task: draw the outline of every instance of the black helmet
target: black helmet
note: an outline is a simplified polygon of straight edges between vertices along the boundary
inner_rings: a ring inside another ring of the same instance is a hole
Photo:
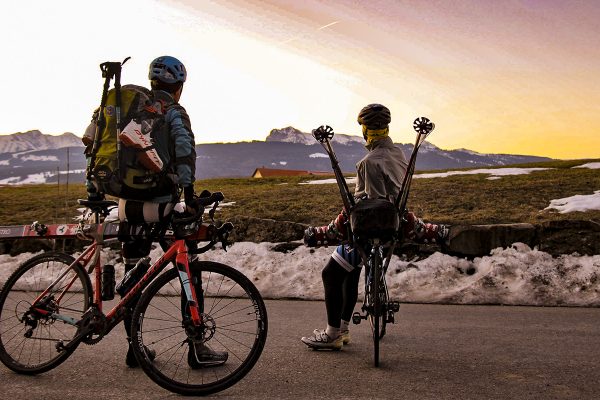
[[[365,125],[369,129],[382,129],[388,126],[391,121],[391,115],[390,110],[386,107],[380,104],[369,104],[362,109],[359,113],[357,120],[360,125]]]

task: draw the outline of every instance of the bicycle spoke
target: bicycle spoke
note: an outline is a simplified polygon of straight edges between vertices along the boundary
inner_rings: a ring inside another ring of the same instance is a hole
[[[91,289],[88,275],[81,267],[74,263],[73,257],[60,253],[49,252],[32,257],[10,275],[0,295],[0,357],[7,366],[15,371],[33,374],[43,372],[55,367],[65,360],[76,347],[71,347],[69,351],[56,351],[55,344],[60,341],[69,341],[77,334],[77,328],[51,316],[55,313],[60,313],[66,316],[77,318],[85,312],[91,299]],[[43,315],[32,308],[35,300],[39,298],[43,292],[47,291],[43,299],[35,307],[49,314]],[[53,283],[55,285],[50,291],[46,286]],[[24,336],[29,329],[32,335]],[[26,322],[23,320],[27,313]]]
[[[180,322],[180,319],[178,319],[172,316],[172,315],[152,304],[150,304],[150,308],[151,307],[156,310],[159,311],[168,316],[174,321]]]
[[[234,314],[242,312],[249,309],[252,310],[252,313],[247,313],[244,315],[249,315],[254,314],[254,305],[252,304],[249,305],[240,309],[229,312],[225,314],[219,315],[212,314],[215,319],[222,319],[228,316],[230,316]]]

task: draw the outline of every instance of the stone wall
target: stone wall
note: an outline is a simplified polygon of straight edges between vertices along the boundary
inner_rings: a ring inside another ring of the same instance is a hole
[[[438,251],[457,256],[474,257],[488,255],[492,249],[499,247],[508,247],[518,241],[556,256],[575,253],[582,255],[600,254],[600,223],[589,220],[567,220],[545,222],[538,225],[519,223],[515,224],[451,226],[449,244],[443,246],[406,244],[398,251],[405,253],[424,255]],[[230,239],[236,241],[273,242],[288,242],[302,240],[307,225],[293,222],[249,217],[234,217],[231,221],[236,228]],[[0,242],[0,254],[15,254],[53,249],[70,251],[79,250],[86,244],[75,240],[57,243],[49,240],[20,240]]]
[[[470,257],[488,255],[492,249],[499,247],[509,247],[512,243],[519,242],[525,243],[532,248],[536,247],[540,250],[556,256],[563,254],[579,253],[581,255],[587,255],[600,254],[600,223],[589,220],[565,220],[545,222],[539,225],[525,224],[476,225],[466,226],[453,226],[450,230],[449,244],[441,247],[443,252]]]

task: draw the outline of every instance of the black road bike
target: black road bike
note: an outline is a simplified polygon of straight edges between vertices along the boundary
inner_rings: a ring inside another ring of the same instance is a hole
[[[384,199],[367,199],[356,202],[349,190],[330,142],[334,135],[333,129],[329,126],[321,126],[313,131],[313,135],[317,141],[321,143],[329,156],[342,199],[345,211],[349,218],[347,229],[348,235],[346,239],[359,253],[365,266],[365,286],[363,303],[360,312],[354,312],[352,319],[354,324],[360,324],[362,320],[368,320],[371,327],[374,350],[374,364],[377,368],[380,363],[380,342],[386,333],[386,325],[394,322],[394,314],[399,311],[400,302],[390,299],[385,277],[395,247],[403,242],[403,228],[406,222],[407,202],[419,148],[434,128],[434,124],[426,117],[416,118],[413,124],[417,137],[398,196],[393,203]]]

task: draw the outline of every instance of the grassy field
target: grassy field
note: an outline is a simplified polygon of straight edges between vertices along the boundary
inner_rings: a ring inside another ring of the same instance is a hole
[[[520,165],[523,167],[543,167],[552,169],[524,175],[506,176],[496,180],[488,180],[488,174],[460,175],[444,178],[414,179],[408,207],[426,220],[450,224],[489,224],[523,222],[538,223],[543,221],[559,219],[592,219],[600,222],[600,211],[564,214],[542,210],[548,206],[551,200],[581,194],[591,194],[600,188],[600,170],[571,167],[582,164],[582,160]],[[218,215],[220,220],[236,216],[247,216],[292,221],[314,225],[325,224],[341,210],[341,201],[336,184],[316,185],[305,185],[299,184],[315,177],[287,177],[282,178],[254,179],[250,178],[202,180],[196,183],[197,190],[223,191],[228,202],[236,202],[232,207],[224,207]],[[35,220],[46,223],[69,222],[77,213],[76,199],[85,197],[84,186],[71,184],[68,189],[64,186],[50,185],[5,186],[0,188],[0,225],[28,224]]]

